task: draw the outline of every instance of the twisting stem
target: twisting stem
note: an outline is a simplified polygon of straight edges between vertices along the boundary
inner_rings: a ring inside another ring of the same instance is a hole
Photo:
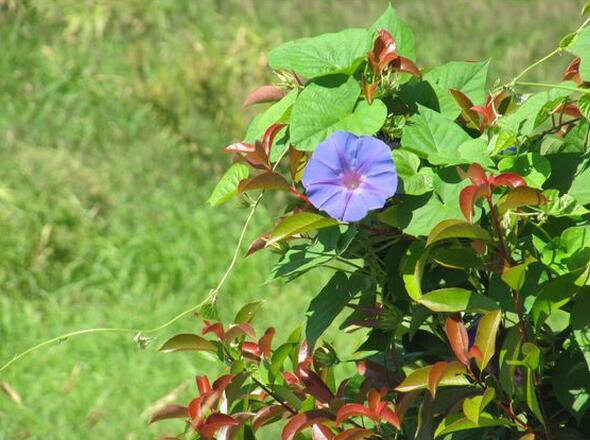
[[[513,79],[510,84],[511,85],[516,85],[517,81],[522,77],[526,75],[529,71],[533,70],[536,67],[549,59],[560,52],[561,50],[560,48],[556,48],[551,52],[535,62],[528,66],[515,77]]]
[[[570,86],[560,84],[556,84],[535,82],[524,82],[519,81],[511,84],[514,86],[532,87],[554,89],[559,89],[566,90],[574,92],[583,93],[590,93],[590,89]]]

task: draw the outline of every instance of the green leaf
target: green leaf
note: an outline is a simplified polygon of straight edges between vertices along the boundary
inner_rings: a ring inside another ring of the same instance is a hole
[[[348,247],[357,234],[356,228],[343,225],[326,228],[320,230],[311,245],[305,244],[290,247],[281,257],[271,270],[271,275],[270,279],[285,278],[288,282],[312,269],[321,267],[343,253]]]
[[[526,271],[528,266],[536,261],[534,258],[528,258],[525,262],[518,265],[513,266],[509,268],[502,273],[501,278],[509,287],[516,290],[520,290],[524,284],[526,276]]]
[[[319,214],[308,212],[299,212],[299,213],[285,217],[280,222],[271,233],[271,236],[267,243],[269,245],[289,237],[332,226],[333,226],[339,223],[335,220]]]
[[[257,302],[252,302],[245,305],[239,310],[234,318],[234,323],[239,324],[246,323],[250,323],[253,319],[259,309],[263,305],[264,301],[255,301]]]
[[[510,396],[512,396],[515,390],[515,374],[516,366],[513,361],[517,361],[520,353],[521,341],[521,337],[517,324],[509,329],[505,337],[499,354],[500,382],[503,390]]]
[[[410,195],[420,195],[432,191],[433,187],[434,174],[431,168],[423,167],[419,170],[420,166],[420,158],[415,154],[409,151],[401,149],[396,149],[392,151],[392,157],[396,167],[397,172],[401,182],[401,188],[398,188],[398,192]]]
[[[582,272],[579,270],[574,272],[565,274],[557,278],[547,281],[540,286],[540,291],[533,304],[531,311],[535,325],[539,327],[554,311],[559,309],[571,301],[581,288],[577,283]]]
[[[455,220],[451,219],[442,221],[433,228],[427,239],[427,247],[442,240],[453,238],[460,238],[474,240],[478,240],[491,241],[491,237],[489,233],[478,225],[472,224],[463,220]]]
[[[577,297],[571,313],[571,323],[573,330],[574,336],[579,347],[586,360],[589,370],[590,368],[590,292],[581,292]]]
[[[359,61],[365,58],[372,45],[371,34],[364,29],[349,29],[336,33],[329,33],[309,38],[298,39],[284,44],[270,51],[268,55],[268,63],[273,70],[292,70],[309,79],[333,73],[344,73],[348,75],[352,74],[360,64]]]
[[[550,116],[550,111],[567,96],[572,92],[560,89],[550,89],[552,90],[542,92],[532,95],[513,112],[507,115],[500,117],[497,123],[503,129],[513,134],[519,133],[523,135],[528,136],[543,122]]]
[[[580,204],[585,205],[590,204],[590,185],[587,183],[590,182],[590,162],[587,161],[580,164],[568,192],[569,195],[577,200]]]
[[[586,27],[578,32],[577,36],[574,40],[568,47],[568,51],[581,59],[579,71],[581,77],[584,81],[590,79],[590,28]]]
[[[556,265],[560,266],[563,272],[574,270],[585,266],[590,259],[590,225],[575,226],[565,229],[560,236],[546,246],[542,251],[542,261],[548,265]]]
[[[207,340],[202,337],[195,334],[177,334],[163,344],[159,351],[164,352],[194,351],[207,351],[216,352],[217,350],[215,345],[211,341]]]
[[[487,77],[489,65],[489,61],[486,61],[474,63],[454,61],[435,68],[429,71],[423,78],[432,85],[439,100],[440,113],[450,120],[454,120],[462,111],[450,93],[448,89],[455,89],[460,91],[469,97],[474,104],[483,104],[486,98],[487,82]]]
[[[485,410],[486,406],[495,398],[495,393],[494,389],[490,387],[485,390],[483,394],[464,399],[462,406],[463,412],[467,418],[471,421],[476,425],[480,424],[479,423],[481,413]]]
[[[381,100],[377,99],[370,105],[364,100],[357,103],[361,90],[357,81],[353,77],[331,76],[310,83],[300,94],[293,107],[290,126],[291,142],[299,151],[313,151],[318,144],[335,131],[342,130],[351,132],[357,135],[371,135],[377,132],[383,125],[387,116],[387,109]]]
[[[250,171],[247,165],[235,163],[227,170],[219,182],[218,182],[207,201],[212,206],[218,206],[237,195],[238,186],[241,180],[248,178]]]
[[[559,47],[562,49],[567,49],[573,42],[577,36],[577,32],[573,32],[566,35],[560,40]]]
[[[292,90],[280,100],[269,107],[263,112],[258,115],[252,120],[247,129],[244,141],[248,143],[252,144],[257,140],[261,140],[265,132],[272,124],[279,123],[287,123],[289,119],[291,109],[298,95],[298,90]],[[277,136],[275,143],[281,138]]]
[[[440,169],[432,181],[436,192],[419,196],[408,196],[393,199],[393,205],[378,215],[379,220],[386,224],[399,228],[406,234],[414,236],[429,236],[433,226],[445,220],[465,220],[459,208],[459,195],[462,189],[469,184],[468,180],[459,181],[456,175],[454,180],[445,175]],[[479,210],[475,216],[476,221],[480,214]]]
[[[496,349],[496,338],[502,315],[501,310],[495,310],[484,315],[480,320],[477,329],[475,340],[475,344],[479,349],[481,353],[481,359],[476,359],[479,369],[483,371],[495,353]]]
[[[462,288],[453,287],[435,290],[424,294],[418,301],[422,305],[435,312],[444,312],[451,313],[464,311],[469,312],[481,313],[498,309],[498,305],[490,298],[484,295],[475,293]]]
[[[424,250],[423,242],[417,241],[408,247],[400,265],[403,280],[408,294],[413,300],[418,301],[422,296],[422,292],[421,285],[424,268],[429,256],[429,250]]]
[[[455,413],[444,418],[435,431],[435,438],[445,435],[464,430],[486,427],[503,426],[510,426],[510,421],[501,417],[495,417],[488,413],[482,413],[479,418],[479,421],[478,425],[460,413]]]
[[[405,57],[415,60],[416,58],[415,45],[415,37],[410,27],[405,22],[398,18],[394,8],[389,4],[386,10],[370,28],[372,32],[374,32],[380,29],[386,29],[393,37],[397,46],[397,53]]]
[[[494,166],[494,162],[490,157],[490,153],[488,145],[487,135],[483,135],[477,138],[468,140],[459,145],[458,152],[461,159],[462,163],[478,163],[485,168],[490,168]]]
[[[462,128],[439,113],[426,107],[418,105],[419,113],[412,116],[403,132],[401,142],[402,148],[410,151],[427,160],[432,164],[436,165],[455,164],[464,163],[459,154],[459,147],[464,143],[472,139]]]
[[[356,275],[349,277],[342,272],[336,272],[315,298],[311,301],[306,314],[307,318],[306,325],[306,335],[308,344],[311,348],[346,305],[363,287],[367,277]]]
[[[590,211],[578,203],[575,198],[568,194],[560,195],[559,190],[547,190],[543,193],[548,202],[540,209],[548,216],[559,217],[569,217],[578,218],[587,214],[590,213]]]
[[[537,188],[541,188],[545,182],[549,177],[551,173],[551,166],[548,160],[544,157],[536,153],[527,153],[523,155],[511,155],[501,160],[498,164],[498,169],[502,172],[511,172],[519,175],[523,177],[529,187]]]
[[[579,423],[587,412],[590,407],[590,373],[588,366],[580,352],[572,348],[567,351],[558,358],[553,375],[553,389],[558,400],[564,408],[574,416]]]

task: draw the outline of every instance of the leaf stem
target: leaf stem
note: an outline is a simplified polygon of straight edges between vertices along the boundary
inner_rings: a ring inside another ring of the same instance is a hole
[[[528,66],[515,77],[513,79],[509,84],[509,86],[513,86],[517,84],[518,80],[524,76],[530,71],[539,65],[551,58],[555,55],[561,52],[561,48],[557,48],[552,51],[543,57]]]
[[[528,82],[519,81],[510,84],[514,86],[531,87],[566,90],[574,92],[583,93],[590,93],[590,89],[570,86],[565,85],[561,84],[557,84],[534,82]]]

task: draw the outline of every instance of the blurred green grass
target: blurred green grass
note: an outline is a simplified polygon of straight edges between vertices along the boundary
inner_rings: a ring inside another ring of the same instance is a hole
[[[5,361],[17,352],[44,339],[75,329],[99,326],[153,327],[201,300],[226,267],[246,212],[236,203],[214,210],[203,202],[230,159],[219,152],[224,145],[239,138],[253,112],[241,109],[241,102],[250,89],[271,79],[263,56],[268,49],[287,39],[368,24],[385,8],[386,1],[326,0],[321,2],[256,0],[54,0],[0,0],[0,360]],[[30,355],[0,378],[20,394],[22,406],[0,393],[0,439],[144,439],[179,425],[173,422],[149,428],[143,410],[197,373],[212,369],[205,360],[188,355],[162,355],[153,350],[166,336],[162,335],[146,350],[140,350],[127,335],[96,335],[77,338]],[[581,2],[527,1],[401,0],[393,4],[417,32],[419,64],[425,66],[449,60],[492,58],[492,78],[506,79],[555,46],[562,35],[578,27]],[[241,262],[221,294],[221,311],[226,321],[248,299],[267,299],[258,324],[289,328],[301,322],[308,301],[318,289],[316,279],[303,280],[287,285],[263,285],[273,256],[262,253]],[[556,82],[567,60],[558,60],[532,73],[530,78]],[[248,238],[268,227],[273,212],[262,208]],[[191,330],[198,324],[195,319],[184,319],[166,333]],[[192,384],[178,399],[185,402],[193,391]]]

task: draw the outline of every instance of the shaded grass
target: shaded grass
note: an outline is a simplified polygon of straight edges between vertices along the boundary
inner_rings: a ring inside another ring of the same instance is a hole
[[[270,79],[263,53],[286,39],[369,24],[384,8],[384,1],[293,1],[133,0],[121,1],[61,0],[53,2],[0,0],[0,103],[0,325],[0,359],[4,360],[33,343],[71,330],[97,326],[153,327],[203,299],[227,264],[246,212],[236,202],[216,211],[203,203],[229,159],[217,153],[222,146],[240,137],[252,112],[239,106],[249,89]],[[166,334],[142,351],[131,340],[133,335],[84,336],[30,355],[0,378],[21,394],[23,407],[0,394],[0,438],[149,438],[176,423],[149,428],[140,416],[149,405],[192,376],[212,368],[205,360],[189,355],[159,355],[154,349]],[[550,0],[473,2],[465,0],[407,1],[397,3],[398,12],[416,29],[420,65],[431,65],[445,60],[493,58],[492,77],[507,78],[553,47],[561,35],[577,27],[578,2],[559,4]],[[264,284],[273,255],[261,254],[241,262],[221,294],[221,310],[225,321],[248,299],[267,299],[258,324],[289,328],[301,322],[304,309],[321,282],[314,278],[286,285]],[[532,73],[530,78],[556,81],[567,60],[559,60]],[[262,207],[248,238],[269,227],[274,211]],[[189,331],[198,326],[197,319],[185,319],[166,332]],[[177,398],[186,402],[193,391],[192,387]]]

